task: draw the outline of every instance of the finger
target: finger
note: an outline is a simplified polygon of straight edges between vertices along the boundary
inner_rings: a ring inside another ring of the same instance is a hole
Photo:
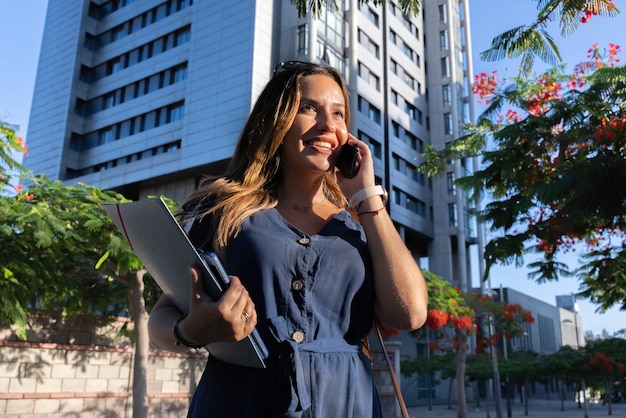
[[[233,316],[239,316],[240,320],[243,312],[246,312],[249,318],[250,314],[246,309],[251,300],[246,289],[244,287],[239,297],[234,303],[231,308]]]
[[[230,310],[231,310],[233,306],[241,297],[242,293],[246,291],[244,287],[237,276],[230,276],[230,282],[229,286],[224,293],[220,299],[222,304]]]
[[[357,137],[350,133],[349,132],[347,143],[350,145],[355,146],[360,148],[362,144],[365,144],[357,138]]]
[[[358,160],[361,161],[365,155],[369,156],[370,154],[370,149],[368,145],[368,144],[351,134],[349,134],[349,138],[348,143],[353,146],[357,147],[359,150],[359,155]]]
[[[253,308],[250,310],[246,312],[250,312],[249,317],[250,315],[250,319],[246,324],[247,327],[253,328],[256,326],[258,319],[257,313],[256,309]]]
[[[236,276],[231,276],[231,284],[227,293],[224,294],[221,304],[221,309],[225,318],[235,326],[242,326],[246,321],[250,323],[251,317],[250,312],[254,310],[254,305],[250,298],[247,290]]]
[[[199,271],[195,267],[191,266],[189,269],[189,274],[191,282],[191,289],[192,287],[191,296],[191,302],[192,304],[202,299],[206,296],[206,293],[203,286],[201,280]]]
[[[254,303],[253,303],[251,299],[250,299],[242,312],[242,316],[247,327],[248,326],[253,327],[256,325],[257,321],[257,314]]]

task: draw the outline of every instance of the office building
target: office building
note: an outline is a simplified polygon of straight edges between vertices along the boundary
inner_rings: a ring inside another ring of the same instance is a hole
[[[556,295],[556,305],[559,309],[560,315],[560,323],[562,338],[562,345],[566,345],[576,349],[585,346],[584,330],[581,317],[578,312],[579,312],[577,300],[575,294],[571,294],[567,295]]]
[[[380,7],[354,0],[336,0],[337,10],[323,9],[320,18],[300,17],[289,0],[251,0],[232,2],[193,0],[55,0],[49,2],[28,132],[30,152],[24,164],[35,173],[72,184],[79,182],[119,191],[133,199],[163,194],[179,202],[195,188],[201,175],[219,172],[230,157],[250,107],[280,61],[307,60],[331,64],[343,72],[350,87],[354,134],[371,145],[378,179],[390,192],[389,211],[395,224],[419,263],[463,289],[471,288],[469,247],[482,244],[470,215],[474,206],[455,186],[453,181],[476,167],[473,160],[453,161],[446,175],[431,179],[415,171],[426,143],[440,149],[460,135],[463,123],[472,120],[471,82],[472,78],[468,0],[423,1],[419,16],[405,16],[395,0]]]

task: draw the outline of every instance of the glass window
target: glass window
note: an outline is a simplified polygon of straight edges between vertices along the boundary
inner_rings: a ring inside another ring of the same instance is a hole
[[[126,35],[125,26],[121,25],[111,30],[111,42],[113,42],[122,38]]]
[[[391,102],[396,105],[398,105],[399,101],[399,93],[392,89],[391,92]]]
[[[308,48],[307,50],[308,43],[307,38],[308,40],[308,30],[306,24],[298,25],[297,32],[297,51],[298,55],[308,55]]]
[[[449,31],[445,30],[444,31],[440,31],[440,50],[443,51],[447,51],[449,48],[449,41],[448,32]]]
[[[453,127],[452,114],[450,113],[445,113],[444,116],[444,131],[446,135],[450,135],[453,134]]]
[[[377,28],[379,25],[379,17],[377,13],[369,7],[368,7],[365,13],[366,16],[368,20],[374,24]]]
[[[115,104],[115,93],[113,92],[114,93],[109,93],[103,96],[102,110],[103,109],[107,109],[113,107]]]
[[[450,85],[447,84],[442,86],[442,96],[443,106],[451,106],[451,90]]]
[[[439,22],[442,23],[447,23],[448,18],[447,17],[447,7],[444,3],[443,5],[439,5],[438,9],[439,15]]]
[[[359,96],[358,101],[358,110],[364,114],[371,120],[378,124],[382,123],[381,122],[381,112],[379,109],[372,105],[366,100]]]
[[[451,72],[450,63],[449,57],[443,57],[441,60],[441,67],[442,77],[449,77]]]
[[[112,142],[114,137],[112,127],[107,127],[99,131],[98,136],[98,145],[103,145]]]
[[[420,124],[424,123],[423,122],[423,113],[416,107],[410,103],[405,101],[405,111],[410,117],[412,119],[416,121]]]
[[[415,53],[412,49],[407,43],[403,41],[402,49],[404,54],[412,61],[415,62]]]
[[[168,108],[167,118],[166,123],[169,123],[180,120],[183,118],[184,114],[184,103],[180,103],[172,105]]]
[[[344,44],[344,29],[343,12],[343,2],[338,0],[334,2],[337,7],[336,11],[331,8],[323,7],[321,17],[318,21],[318,29],[325,37],[328,41],[340,48],[343,48]]]
[[[392,59],[390,61],[390,69],[392,73],[397,75],[398,73],[398,65],[396,61]]]
[[[452,227],[457,227],[458,225],[457,211],[457,207],[455,203],[452,203],[448,205],[449,215],[449,226]]]
[[[174,46],[178,46],[186,43],[189,42],[190,38],[190,28],[188,27],[178,31],[175,35]]]
[[[415,90],[416,81],[415,80],[410,74],[410,73],[405,70],[403,70],[403,80],[411,89]]]
[[[363,31],[359,31],[358,33],[359,43],[363,46],[377,58],[379,58],[379,46],[368,37]]]
[[[372,87],[378,91],[380,91],[380,78],[376,74],[372,73],[370,69],[359,62],[358,71],[360,77],[364,80]]]
[[[375,140],[370,136],[359,130],[357,134],[357,137],[361,140],[369,144],[373,156],[379,159],[383,158],[382,157],[382,146],[379,142]]]
[[[172,84],[175,83],[185,80],[187,77],[187,66],[185,65],[186,66],[181,66],[174,68],[172,72],[173,82]]]
[[[449,172],[446,174],[447,182],[447,186],[448,194],[450,195],[454,195],[456,194],[456,190],[455,175],[453,172]]]

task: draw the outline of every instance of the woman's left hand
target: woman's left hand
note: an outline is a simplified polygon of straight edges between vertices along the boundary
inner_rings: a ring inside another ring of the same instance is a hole
[[[337,171],[336,172],[337,181],[342,192],[345,196],[349,198],[355,193],[367,187],[374,186],[375,184],[373,161],[370,148],[366,143],[358,139],[353,134],[348,134],[347,144],[357,147],[359,151],[358,161],[359,167],[357,174],[351,179],[345,178],[341,172]]]

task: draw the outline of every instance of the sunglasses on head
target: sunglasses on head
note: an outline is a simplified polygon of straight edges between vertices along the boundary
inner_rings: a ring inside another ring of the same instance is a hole
[[[286,62],[281,62],[274,67],[273,75],[286,71],[293,72],[301,71],[309,69],[317,65],[310,62],[300,61],[284,61]]]

